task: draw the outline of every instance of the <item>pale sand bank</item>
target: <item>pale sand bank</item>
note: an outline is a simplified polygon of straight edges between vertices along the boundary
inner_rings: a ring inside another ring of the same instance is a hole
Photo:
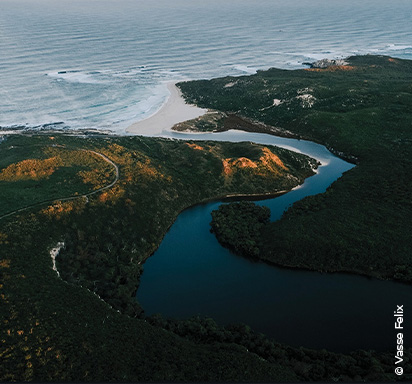
[[[142,135],[155,135],[160,134],[164,131],[170,130],[175,124],[196,118],[206,113],[208,109],[204,109],[185,103],[180,90],[174,83],[168,83],[167,85],[170,95],[167,101],[160,109],[160,110],[150,117],[138,122],[134,123],[127,128],[125,132]]]

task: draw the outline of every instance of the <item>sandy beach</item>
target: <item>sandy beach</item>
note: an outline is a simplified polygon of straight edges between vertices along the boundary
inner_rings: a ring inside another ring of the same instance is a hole
[[[198,108],[197,106],[187,104],[184,100],[178,87],[173,83],[168,83],[167,85],[170,95],[166,103],[153,115],[141,121],[134,123],[127,128],[125,132],[141,135],[154,135],[161,134],[164,130],[169,130],[176,124],[188,120],[196,118],[206,113],[207,109]]]

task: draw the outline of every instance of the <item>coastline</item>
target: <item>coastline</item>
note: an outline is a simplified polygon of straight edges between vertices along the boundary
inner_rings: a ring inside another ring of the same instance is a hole
[[[145,119],[132,124],[126,128],[126,133],[141,135],[159,135],[164,131],[168,131],[176,124],[181,122],[199,117],[207,113],[207,109],[203,109],[186,103],[179,88],[177,87],[175,82],[170,82],[166,84],[170,94],[167,100],[157,112],[151,116]]]

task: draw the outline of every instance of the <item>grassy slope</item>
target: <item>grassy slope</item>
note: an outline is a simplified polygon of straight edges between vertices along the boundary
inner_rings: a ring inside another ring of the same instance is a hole
[[[308,138],[323,144],[349,158],[356,158],[358,165],[330,187],[325,194],[307,198],[295,204],[281,220],[266,227],[263,237],[262,257],[283,265],[328,271],[349,271],[408,282],[412,282],[412,242],[409,229],[412,210],[410,169],[412,164],[412,62],[386,57],[365,56],[348,58],[349,66],[341,68],[322,70],[302,70],[290,71],[274,69],[259,72],[255,75],[236,78],[226,78],[180,84],[186,98],[197,105],[235,114],[292,132],[299,137]],[[316,99],[311,107],[304,105],[300,96],[311,94]],[[274,99],[282,100],[282,105],[270,107]],[[236,84],[230,87],[224,87],[231,82]],[[265,130],[261,124],[257,130]]]
[[[0,146],[0,188],[1,192],[0,207],[0,216],[14,210],[55,198],[69,197],[74,195],[88,193],[101,186],[109,184],[115,177],[113,167],[101,158],[87,151],[77,151],[71,148],[56,147],[54,140],[32,137],[28,140],[9,140]],[[83,175],[99,174],[99,178],[91,178],[84,180]]]
[[[200,150],[195,143],[185,143],[169,140],[142,138],[81,139],[56,135],[54,143],[95,150],[104,154],[120,166],[120,181],[109,190],[90,198],[87,204],[84,199],[32,210],[2,219],[0,234],[0,297],[2,304],[1,329],[0,380],[72,381],[77,380],[184,380],[188,381],[257,380],[295,380],[297,376],[290,367],[282,367],[274,361],[270,363],[234,343],[194,343],[137,318],[139,309],[134,297],[141,271],[141,262],[153,252],[167,229],[181,210],[199,201],[230,193],[248,193],[260,188],[262,192],[289,188],[312,173],[306,158],[280,151],[279,156],[297,178],[291,181],[287,172],[265,172],[261,169],[234,169],[229,180],[223,173],[222,159],[245,155],[258,164],[262,151],[259,146],[242,144],[198,143],[204,150]],[[2,143],[3,149],[13,145],[26,146],[29,159],[38,154],[38,148],[27,144],[49,145],[48,137],[27,138],[15,136]],[[53,270],[49,250],[60,240],[65,240],[66,248],[56,259],[62,275],[74,284],[69,284],[58,278]],[[110,307],[85,288],[96,291],[116,309]],[[75,191],[83,182],[78,178],[70,192]],[[53,184],[52,177],[43,179],[43,184]],[[8,159],[14,162],[22,159],[18,156]]]

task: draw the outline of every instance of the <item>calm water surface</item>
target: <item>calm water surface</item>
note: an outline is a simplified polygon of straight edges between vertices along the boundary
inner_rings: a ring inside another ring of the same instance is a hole
[[[346,274],[322,274],[315,272],[283,269],[237,256],[219,245],[214,235],[210,233],[211,211],[218,208],[220,201],[194,207],[181,213],[153,256],[146,261],[137,297],[147,314],[161,313],[168,317],[187,318],[197,314],[214,318],[218,323],[223,324],[242,322],[278,341],[293,345],[344,352],[360,348],[364,349],[393,350],[395,337],[393,322],[393,312],[398,304],[412,303],[412,288],[406,285]],[[277,220],[289,205],[305,196],[323,192],[329,185],[352,166],[329,153],[324,147],[310,142],[278,138],[266,135],[234,132],[214,134],[212,138],[222,140],[249,140],[293,148],[316,157],[324,164],[315,176],[308,178],[302,186],[280,197],[257,203],[271,208],[273,220]],[[188,135],[184,137],[210,139],[209,135]]]

